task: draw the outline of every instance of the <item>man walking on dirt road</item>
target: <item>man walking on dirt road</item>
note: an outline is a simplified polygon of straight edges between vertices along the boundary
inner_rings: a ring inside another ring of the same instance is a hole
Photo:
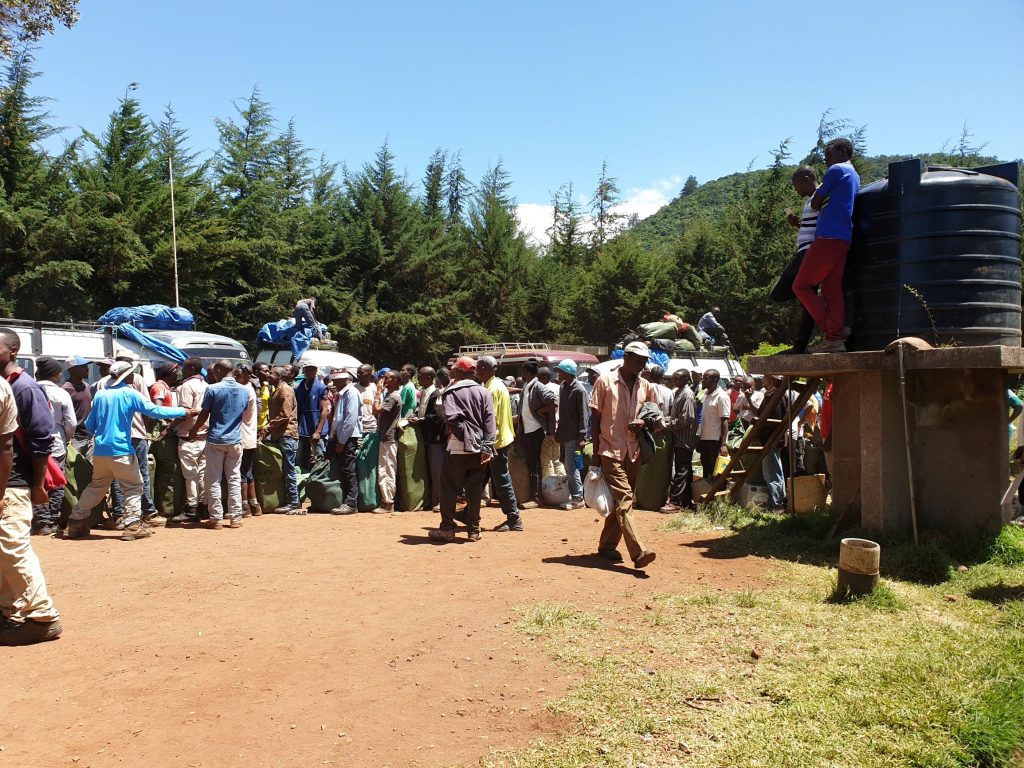
[[[632,518],[634,494],[641,464],[638,432],[644,428],[644,422],[639,419],[639,412],[645,402],[659,403],[658,395],[649,382],[640,376],[650,357],[649,349],[641,342],[631,342],[625,346],[622,366],[617,370],[602,375],[594,386],[590,404],[594,463],[601,468],[615,502],[615,509],[606,517],[597,554],[612,562],[621,562],[623,558],[616,548],[623,537],[635,568],[642,569],[655,560],[655,553],[645,548],[637,535]]]

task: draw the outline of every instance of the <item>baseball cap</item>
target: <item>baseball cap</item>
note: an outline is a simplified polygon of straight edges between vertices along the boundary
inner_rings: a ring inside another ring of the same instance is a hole
[[[176,373],[179,367],[177,363],[171,362],[163,362],[154,367],[154,372],[157,378],[161,378]]]
[[[467,356],[463,356],[458,358],[452,367],[455,369],[467,372],[474,372],[476,367],[476,362],[474,359]]]
[[[578,369],[575,361],[568,359],[562,361],[557,365],[557,369],[570,375],[575,377],[577,375]]]
[[[641,342],[635,341],[627,344],[624,348],[624,354],[633,354],[650,359],[650,351],[646,345]]]
[[[378,380],[382,378],[389,373],[391,369],[386,367],[380,369],[374,374],[374,378]]]
[[[111,366],[116,362],[111,358],[105,358],[94,362],[94,364],[99,365]]]
[[[65,364],[65,368],[69,368],[87,365],[89,365],[89,360],[79,355],[73,355],[66,360]]]
[[[112,380],[111,383],[115,385],[123,382],[126,377],[134,371],[134,367],[130,362],[124,361],[116,361],[111,367],[109,373]]]

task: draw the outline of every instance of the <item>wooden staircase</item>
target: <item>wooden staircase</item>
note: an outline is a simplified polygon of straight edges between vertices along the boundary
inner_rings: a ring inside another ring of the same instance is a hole
[[[708,503],[717,498],[735,494],[759,468],[767,453],[783,440],[792,423],[818,388],[820,377],[811,377],[801,380],[795,380],[785,377],[781,385],[776,388],[762,405],[759,415],[737,448],[732,451],[729,463],[723,472],[715,476],[707,493],[699,499],[697,503]],[[793,385],[797,385],[796,395],[782,419],[770,418],[769,414],[775,414],[785,394]],[[754,445],[755,436],[759,434],[764,426],[774,426],[769,437],[762,445]],[[747,467],[741,467],[741,458],[751,453],[754,458]],[[730,480],[734,483],[730,488],[726,487]]]

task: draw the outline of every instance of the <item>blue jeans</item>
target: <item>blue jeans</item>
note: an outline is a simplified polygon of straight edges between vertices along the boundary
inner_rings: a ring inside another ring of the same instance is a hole
[[[134,449],[143,485],[143,493],[141,499],[142,515],[149,516],[156,512],[155,506],[152,500],[151,481],[149,469],[149,440],[131,437],[131,443]],[[110,488],[112,504],[111,516],[120,518],[124,513],[124,496],[119,483],[115,480],[111,484]]]
[[[490,477],[494,496],[499,499],[502,511],[510,518],[518,516],[519,512],[513,484],[509,470],[509,445],[495,450],[495,454],[489,463],[490,467]]]
[[[762,466],[762,471],[769,488],[770,502],[773,507],[782,507],[786,504],[785,485],[782,463],[779,449],[775,448],[766,453]]]
[[[576,500],[582,499],[583,495],[582,483],[579,470],[576,465],[575,458],[575,453],[578,448],[578,441],[575,440],[561,442],[562,462],[565,468],[568,479],[568,488],[571,499]]]
[[[299,495],[297,483],[296,457],[298,448],[298,440],[294,438],[283,437],[274,442],[281,452],[282,456],[282,466],[287,496],[287,506],[299,507]]]

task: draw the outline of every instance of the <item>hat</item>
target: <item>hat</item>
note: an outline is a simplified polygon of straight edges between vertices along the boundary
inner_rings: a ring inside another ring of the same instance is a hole
[[[508,387],[516,387],[516,382],[515,378],[511,376],[507,376],[504,380],[505,385]]]
[[[319,368],[319,366],[314,362],[310,360],[300,360],[299,365],[299,369],[314,368]]]
[[[126,350],[122,350],[122,351],[115,355],[115,361],[122,361],[133,362],[136,360],[136,356],[131,352]]]
[[[56,359],[48,356],[42,356],[37,358],[35,367],[37,379],[49,379],[53,376],[61,371],[62,367]]]
[[[625,354],[634,354],[649,359],[651,355],[648,347],[642,342],[635,341],[627,344],[623,350]]]
[[[385,367],[380,369],[374,374],[374,378],[378,380],[382,378],[391,371],[389,367]]]
[[[488,355],[484,355],[479,358],[477,362],[484,365],[486,367],[493,369],[497,368],[497,360],[492,356]]]
[[[111,380],[111,385],[121,384],[134,370],[134,366],[130,363],[126,361],[116,361],[111,367],[109,373]]]
[[[342,379],[351,379],[352,377],[351,372],[345,369],[338,369],[340,370],[335,370],[331,373],[329,378],[333,380]]]
[[[457,359],[453,365],[453,369],[460,370],[466,372],[471,372],[475,371],[476,365],[476,361],[472,358],[466,356],[462,356]]]
[[[576,377],[578,370],[575,361],[568,359],[562,361],[557,365],[557,369],[571,376]]]
[[[65,367],[69,369],[73,367],[84,366],[89,365],[89,361],[85,358],[79,355],[74,355],[65,360]]]
[[[111,358],[105,358],[94,362],[94,364],[99,365],[111,366],[116,362]]]

